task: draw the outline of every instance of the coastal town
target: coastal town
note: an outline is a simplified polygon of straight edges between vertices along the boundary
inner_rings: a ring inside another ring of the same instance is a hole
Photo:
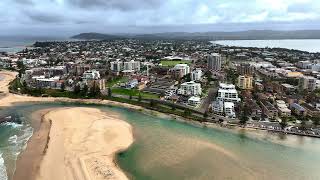
[[[206,41],[148,40],[120,39],[122,40],[86,41],[37,42],[33,45],[15,53],[0,52],[0,68],[19,72],[18,77],[10,84],[10,92],[20,94],[27,94],[31,96],[106,99],[138,105],[162,112],[176,115],[202,122],[215,122],[225,126],[239,125],[244,127],[316,137],[320,137],[320,54],[279,48],[251,48],[224,46]]]

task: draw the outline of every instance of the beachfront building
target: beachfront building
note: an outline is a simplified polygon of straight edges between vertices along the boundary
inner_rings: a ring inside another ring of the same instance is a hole
[[[278,111],[270,102],[263,100],[265,101],[261,101],[261,105],[263,114],[267,116],[268,118],[275,119],[278,117]]]
[[[173,69],[178,71],[181,72],[181,75],[184,76],[190,73],[190,67],[186,64],[179,64],[175,65]]]
[[[191,80],[194,81],[201,81],[203,73],[201,69],[200,68],[196,68],[198,69],[193,70],[190,75],[191,76]]]
[[[291,115],[291,111],[283,100],[277,100],[276,102],[280,117],[281,116],[289,116]]]
[[[181,84],[179,89],[178,90],[178,94],[183,95],[191,95],[196,96],[201,95],[202,92],[201,85],[200,83],[196,83],[193,81],[189,82],[186,82]]]
[[[233,102],[224,102],[224,112],[226,117],[231,118],[236,118],[236,114],[234,108],[235,106]]]
[[[244,89],[249,90],[253,89],[253,77],[251,76],[239,76],[238,79],[238,86],[240,89]]]
[[[189,105],[197,107],[199,104],[200,106],[201,100],[201,98],[197,96],[193,96],[188,99],[188,103]]]
[[[220,83],[219,86],[218,95],[217,100],[225,102],[239,102],[242,100],[238,97],[238,93],[236,89],[235,90],[235,85],[231,84]]]
[[[224,105],[222,101],[220,101],[216,100],[218,101],[213,101],[212,104],[212,110],[215,114],[222,115],[223,115],[224,109]]]
[[[208,56],[207,63],[207,68],[210,70],[216,71],[220,71],[221,69],[222,63],[222,59],[220,54],[216,53],[212,53],[212,54]]]

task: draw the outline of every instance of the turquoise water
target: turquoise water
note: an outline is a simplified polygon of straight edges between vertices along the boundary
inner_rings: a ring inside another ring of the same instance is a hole
[[[271,134],[262,134],[258,136],[244,131],[234,131],[216,128],[215,129],[198,127],[172,120],[168,118],[162,118],[123,108],[100,106],[90,106],[98,108],[106,112],[118,112],[122,118],[132,125],[135,137],[135,142],[127,151],[120,153],[117,157],[117,161],[119,165],[127,174],[132,179],[227,179],[288,179],[292,180],[305,179],[315,180],[320,179],[320,175],[318,163],[320,162],[320,140],[305,137],[287,136],[283,136],[279,137]],[[15,142],[14,135],[17,135],[17,141],[22,134],[28,134],[22,129],[27,129],[29,125],[31,112],[45,108],[66,106],[59,104],[35,104],[33,105],[21,105],[14,107],[1,110],[0,115],[4,113],[11,114],[15,114],[18,119],[22,120],[23,124],[18,127],[14,126],[2,125],[0,132],[1,151],[6,167],[6,172],[9,178],[14,166],[14,158],[9,156],[20,150],[24,146],[22,142],[16,146],[11,146],[9,142]]]

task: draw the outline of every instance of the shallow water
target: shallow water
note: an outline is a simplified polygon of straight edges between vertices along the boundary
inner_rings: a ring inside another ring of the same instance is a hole
[[[245,131],[233,131],[216,128],[216,129],[197,127],[165,118],[161,118],[135,111],[117,107],[97,106],[89,106],[99,108],[107,113],[111,111],[117,112],[128,122],[133,126],[135,138],[135,142],[127,151],[120,153],[117,157],[119,166],[133,179],[227,179],[289,179],[293,180],[298,179],[320,179],[320,175],[318,163],[320,162],[320,140],[306,137],[289,136],[281,137],[269,134],[254,135]],[[30,119],[31,112],[45,108],[67,106],[60,104],[39,104],[37,105],[21,105],[0,111],[0,114],[7,113],[17,114],[19,118],[25,123],[22,126],[14,128],[19,130],[12,130],[10,126],[5,126],[5,130],[0,130],[1,135],[0,139],[2,147],[12,154],[16,152],[14,148],[10,149],[10,143],[16,143],[21,135],[21,128],[27,129]],[[6,167],[6,171],[10,175],[14,166],[14,161],[7,157],[4,152],[3,155]]]

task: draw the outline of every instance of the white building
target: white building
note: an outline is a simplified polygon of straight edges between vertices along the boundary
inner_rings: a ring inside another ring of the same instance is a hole
[[[188,99],[188,103],[189,105],[197,107],[199,104],[200,106],[201,101],[201,98],[196,96],[193,96]]]
[[[123,62],[119,60],[115,60],[117,61],[110,62],[110,69],[115,72],[120,72],[123,68]]]
[[[175,88],[170,88],[166,90],[165,93],[165,98],[168,99],[172,97],[174,95],[176,95],[177,89]]]
[[[83,79],[88,80],[96,80],[100,79],[100,75],[99,71],[93,70],[88,70],[90,71],[85,71],[83,74]]]
[[[138,61],[130,60],[132,61],[124,62],[123,66],[123,70],[126,71],[131,71],[135,72],[140,71],[140,61]]]
[[[190,67],[186,64],[178,64],[174,66],[175,71],[176,70],[180,70],[181,71],[183,76],[184,76],[190,73]]]
[[[191,80],[194,81],[201,81],[202,77],[203,74],[201,69],[200,68],[196,68],[198,69],[193,70],[190,75],[191,76]]]
[[[239,102],[242,100],[238,97],[238,93],[236,89],[235,90],[235,85],[231,84],[220,83],[219,86],[218,95],[217,100],[225,102]]]
[[[279,110],[279,114],[282,116],[289,116],[291,115],[291,111],[283,100],[278,100],[276,101],[278,112]]]
[[[317,79],[311,76],[304,76],[300,78],[299,83],[299,88],[302,90],[314,91],[317,88],[316,83]]]
[[[215,53],[214,53],[210,55],[209,54],[207,61],[208,61],[207,64],[208,69],[211,70],[217,71],[221,70],[222,60],[221,56],[219,54]]]
[[[178,94],[185,95],[192,95],[194,96],[201,95],[202,92],[201,85],[200,83],[196,83],[193,81],[189,82],[186,82],[182,84],[181,85],[179,91],[178,89]]]
[[[225,116],[231,118],[235,118],[236,116],[235,109],[234,111],[234,106],[235,106],[233,102],[224,102],[224,110]]]
[[[217,114],[222,115],[224,111],[224,106],[222,101],[213,101],[212,105],[212,109],[215,114]]]

